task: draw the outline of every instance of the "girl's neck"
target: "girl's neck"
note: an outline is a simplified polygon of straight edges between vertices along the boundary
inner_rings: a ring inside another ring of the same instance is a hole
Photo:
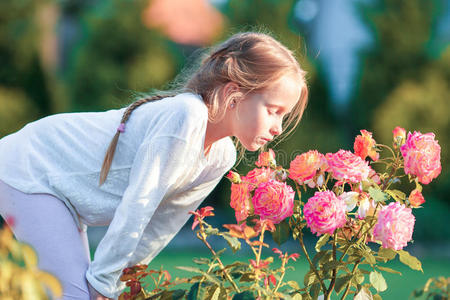
[[[223,119],[223,120],[217,123],[211,123],[209,120],[208,122],[205,135],[204,146],[205,156],[208,154],[213,143],[225,137],[233,135],[231,133],[230,126],[227,126],[227,124],[226,119]]]

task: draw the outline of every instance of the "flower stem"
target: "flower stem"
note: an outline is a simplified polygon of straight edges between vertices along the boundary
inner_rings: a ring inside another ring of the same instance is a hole
[[[240,293],[240,289],[239,288],[228,273],[225,267],[220,259],[207,241],[206,236],[204,232],[203,222],[200,222],[200,233],[201,234],[197,233],[197,237],[204,243],[211,252],[218,262],[227,279],[231,284],[236,292]]]
[[[337,267],[335,267],[332,272],[332,279],[327,292],[326,293],[326,300],[329,300],[330,298],[335,285],[337,272]],[[333,240],[333,261],[336,261],[336,245],[337,233],[337,229],[334,233]]]
[[[396,164],[394,161],[393,167],[390,173],[388,178],[383,182],[383,185],[381,190],[384,191],[388,186],[389,181],[391,180],[395,173],[397,169]]]
[[[342,256],[341,256],[339,261],[341,262],[344,258],[344,257],[352,245],[360,243],[361,241],[365,239],[366,236],[375,225],[376,223],[376,221],[371,223],[368,229],[361,234],[361,230],[362,231],[364,226],[361,226],[358,231],[359,232],[355,235],[357,239],[353,244],[352,244],[348,244],[348,245],[344,250]],[[374,218],[376,216],[378,208],[380,207],[380,203],[377,203],[373,215]],[[360,236],[359,238],[357,237]]]
[[[344,300],[348,293],[350,289],[350,281],[347,285],[343,295],[341,298],[341,300]],[[358,260],[357,262],[356,260],[354,267],[352,271],[352,275],[354,275],[355,271],[356,271],[357,267],[361,261],[362,260]]]
[[[256,259],[256,265],[259,266],[260,264],[261,255],[262,251],[262,247],[263,243],[265,230],[266,229],[266,225],[267,224],[263,223],[259,240],[259,247]],[[256,269],[255,272],[255,280],[258,281],[259,281],[259,269]],[[262,291],[258,290],[258,295],[260,299],[261,296],[261,292]]]
[[[281,283],[283,280],[285,273],[285,266],[287,258],[287,253],[286,253],[283,258],[282,265],[281,267],[282,273],[276,287],[273,292],[274,293],[276,293],[281,284]]]
[[[259,246],[258,253],[256,259],[257,266],[259,266],[261,256],[263,240],[264,240],[264,235],[266,227],[266,226],[265,222],[262,226],[261,231],[259,242],[260,243]]]
[[[302,249],[310,265],[310,267],[313,271],[317,277],[320,283],[322,289],[324,293],[327,291],[326,287],[321,277],[320,276],[318,271],[311,260],[309,255],[304,244],[303,239],[303,235],[301,230],[299,230],[299,239],[298,239]]]
[[[395,153],[394,152],[389,146],[382,144],[377,144],[374,146],[379,147],[377,146],[383,147],[389,150],[393,156],[394,157],[395,157]]]

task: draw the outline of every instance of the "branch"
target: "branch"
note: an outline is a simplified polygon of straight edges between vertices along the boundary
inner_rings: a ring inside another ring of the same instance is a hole
[[[197,237],[204,243],[214,256],[217,260],[228,281],[231,283],[236,292],[240,293],[239,287],[236,284],[228,273],[219,257],[217,255],[215,251],[214,250],[206,240],[206,237],[204,233],[203,222],[200,222],[200,228],[201,234],[197,234]]]
[[[310,265],[310,267],[313,271],[319,280],[320,283],[323,291],[326,292],[327,290],[325,285],[321,277],[320,276],[318,271],[311,260],[305,246],[303,242],[303,235],[301,230],[299,230],[299,242],[304,253]]]
[[[329,287],[327,292],[326,293],[326,299],[329,300],[331,296],[331,294],[334,288],[336,280],[337,271],[337,267],[335,267],[332,272],[332,279]],[[336,247],[337,229],[334,233],[333,240],[333,260],[336,261]]]
[[[350,289],[350,282],[349,282],[346,287],[345,291],[341,299],[342,300],[344,300],[348,293]],[[358,260],[357,262],[356,260],[354,267],[352,271],[352,275],[354,275],[355,271],[356,271],[357,267],[361,261],[362,260]]]

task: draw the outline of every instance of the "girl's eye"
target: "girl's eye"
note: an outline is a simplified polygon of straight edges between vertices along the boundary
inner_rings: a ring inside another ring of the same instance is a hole
[[[268,109],[268,111],[270,115],[274,115],[278,114],[278,111],[275,109]]]

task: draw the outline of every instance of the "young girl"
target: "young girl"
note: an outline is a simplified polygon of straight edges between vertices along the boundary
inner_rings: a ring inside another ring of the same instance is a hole
[[[13,230],[18,240],[28,243],[38,252],[39,268],[57,276],[63,285],[64,299],[105,299],[118,297],[124,287],[119,280],[123,268],[140,263],[147,264],[164,248],[188,219],[188,212],[196,209],[236,161],[236,149],[230,137],[235,137],[246,150],[255,151],[282,133],[282,126],[290,126],[292,131],[299,122],[307,101],[307,89],[305,74],[290,51],[273,38],[265,34],[248,32],[236,34],[212,50],[204,59],[179,92],[171,96],[155,96],[141,99],[122,109],[91,113],[66,113],[53,115],[28,124],[23,129],[0,140],[0,213],[5,218],[11,217],[14,221]],[[86,226],[105,226],[109,228],[95,251],[94,260],[90,261]]]

